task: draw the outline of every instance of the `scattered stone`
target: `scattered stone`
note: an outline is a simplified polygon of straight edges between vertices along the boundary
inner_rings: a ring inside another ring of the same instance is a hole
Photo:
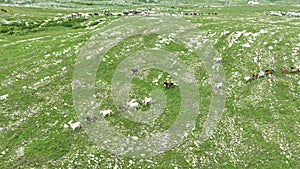
[[[118,109],[118,111],[123,112],[127,110],[128,109],[124,106],[119,106]]]
[[[136,68],[134,69],[132,69],[132,73],[135,74],[139,73],[138,72],[138,69]]]
[[[24,156],[24,147],[21,147],[17,149],[16,152],[18,157]]]
[[[10,95],[6,94],[1,96],[0,95],[0,100],[4,100],[8,98],[7,97]]]
[[[65,128],[65,129],[70,127],[66,124],[65,123],[63,127]]]
[[[86,120],[92,122],[93,122],[97,120],[97,117],[95,116],[90,116],[86,117]]]

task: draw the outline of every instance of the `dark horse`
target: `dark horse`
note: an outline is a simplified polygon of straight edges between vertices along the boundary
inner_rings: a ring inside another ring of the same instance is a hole
[[[1,9],[2,12],[7,13],[8,11],[4,9]]]
[[[266,75],[273,74],[274,72],[274,70],[272,69],[267,69],[269,70],[265,70]]]
[[[175,84],[170,82],[164,82],[164,85],[166,88],[170,88],[175,86]]]

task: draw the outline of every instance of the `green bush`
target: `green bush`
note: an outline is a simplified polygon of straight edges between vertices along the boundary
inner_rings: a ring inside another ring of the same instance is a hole
[[[10,32],[14,30],[14,28],[12,27],[2,26],[4,27],[0,27],[0,33],[6,33]]]
[[[99,24],[101,22],[97,21],[93,21],[95,22],[92,22],[88,25],[90,26],[94,26]]]
[[[71,27],[78,27],[78,23],[80,26],[80,24],[88,19],[85,18],[68,18],[64,20],[63,21],[63,22],[59,24],[60,26]]]

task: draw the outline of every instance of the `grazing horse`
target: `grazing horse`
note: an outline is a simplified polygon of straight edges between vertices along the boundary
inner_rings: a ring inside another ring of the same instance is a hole
[[[1,9],[1,12],[7,13],[8,11],[4,9]]]
[[[300,69],[295,67],[291,67],[291,71],[292,73],[299,72],[300,70]]]
[[[79,15],[77,13],[73,13],[72,12],[71,17],[77,17]]]
[[[132,109],[137,109],[141,106],[140,105],[137,101],[136,99],[131,99],[128,103],[127,101],[127,106]]]
[[[134,10],[132,13],[132,14],[137,15],[141,13],[142,12],[138,11]]]
[[[273,74],[275,71],[272,69],[267,69],[269,70],[265,70],[266,75]]]
[[[167,88],[170,88],[175,86],[174,83],[168,82],[164,82],[164,86]]]
[[[284,67],[280,69],[281,73],[285,73],[288,72],[288,69]]]
[[[111,110],[109,109],[107,110],[101,110],[100,113],[103,117],[108,116],[110,116],[114,114],[115,113]]]
[[[104,12],[104,15],[107,16],[112,16],[113,14],[109,12]]]
[[[217,93],[217,91],[216,90],[212,90],[211,93],[211,94],[216,95]]]
[[[149,97],[150,98],[146,97],[145,97],[143,101],[142,99],[142,102],[145,106],[149,104],[153,101],[153,99]]]
[[[71,119],[68,123],[74,132],[77,128],[81,128],[81,123],[79,122],[72,123],[72,121]]]
[[[212,59],[217,63],[222,63],[223,62],[222,57],[220,57]]]
[[[223,87],[224,86],[222,82],[218,83],[216,83],[215,85],[216,89],[217,87],[218,89]]]
[[[252,79],[254,80],[258,78],[259,76],[259,74],[252,74]]]

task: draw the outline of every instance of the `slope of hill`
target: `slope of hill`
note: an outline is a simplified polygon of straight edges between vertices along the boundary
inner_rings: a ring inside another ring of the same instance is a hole
[[[290,73],[290,67],[300,67],[300,17],[266,15],[271,11],[300,11],[300,6],[281,4],[261,5],[253,7],[245,5],[219,5],[209,8],[204,8],[181,6],[152,6],[156,14],[176,14],[193,24],[211,40],[222,62],[226,80],[220,87],[226,92],[226,104],[219,123],[212,137],[203,143],[198,140],[209,112],[216,87],[210,85],[209,73],[217,67],[204,67],[203,58],[199,57],[171,35],[165,34],[132,35],[109,50],[104,59],[99,61],[100,66],[95,81],[95,98],[101,109],[111,109],[116,113],[106,119],[116,130],[137,140],[136,137],[151,137],[152,133],[166,130],[175,122],[180,110],[180,85],[166,90],[162,83],[174,77],[158,69],[139,72],[138,77],[132,79],[132,91],[130,95],[140,101],[155,89],[162,91],[168,102],[162,114],[153,125],[144,125],[126,120],[120,111],[112,103],[111,85],[114,72],[123,59],[132,55],[137,51],[147,49],[163,49],[179,56],[182,61],[195,71],[195,76],[198,82],[200,108],[195,127],[189,132],[183,142],[166,152],[153,157],[143,158],[133,158],[118,156],[109,152],[93,142],[83,128],[72,130],[68,123],[78,121],[78,115],[75,111],[72,92],[74,67],[82,48],[95,33],[111,23],[126,16],[104,16],[98,15],[88,16],[82,15],[90,13],[102,14],[102,9],[117,12],[136,10],[136,6],[102,6],[98,8],[83,8],[69,9],[48,7],[14,6],[0,6],[8,11],[0,13],[0,97],[0,144],[0,168],[173,168],[299,168],[300,132],[300,108],[299,104],[300,92],[300,72]],[[275,69],[274,74],[246,82],[243,78],[267,69]],[[283,73],[279,72],[282,67],[288,68],[289,72]],[[151,105],[142,107],[143,111],[149,109]],[[196,12],[200,15],[184,15]],[[72,13],[78,15],[82,17],[72,17]],[[88,1],[96,4],[101,1]],[[155,79],[159,79],[156,86]]]

